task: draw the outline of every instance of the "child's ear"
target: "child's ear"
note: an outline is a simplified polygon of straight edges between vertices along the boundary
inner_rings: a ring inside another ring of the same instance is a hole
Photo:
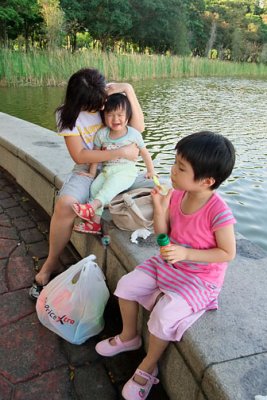
[[[212,177],[207,178],[203,179],[203,183],[207,188],[210,187],[215,183],[215,179]]]

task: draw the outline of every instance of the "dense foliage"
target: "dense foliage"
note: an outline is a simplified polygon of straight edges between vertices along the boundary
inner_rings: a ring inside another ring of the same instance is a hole
[[[267,0],[259,0],[123,0],[2,0],[0,6],[0,46],[14,49],[29,50],[33,48],[50,49],[63,47],[73,51],[86,48],[97,48],[105,51],[168,54],[203,56],[227,60],[242,61],[267,62]]]

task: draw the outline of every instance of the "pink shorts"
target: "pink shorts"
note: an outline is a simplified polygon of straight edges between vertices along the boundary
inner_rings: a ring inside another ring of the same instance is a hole
[[[116,289],[114,293],[117,297],[127,300],[135,301],[151,312],[148,324],[149,332],[160,339],[168,341],[180,341],[184,333],[200,316],[204,314],[205,310],[202,310],[195,313],[191,307],[182,297],[175,293],[167,291],[163,293],[163,296],[156,302],[157,297],[162,293],[157,286],[156,280],[149,275],[137,269],[123,276],[119,281]]]

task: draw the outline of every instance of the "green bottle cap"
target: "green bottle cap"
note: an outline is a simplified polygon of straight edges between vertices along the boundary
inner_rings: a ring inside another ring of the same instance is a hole
[[[160,246],[165,246],[169,244],[170,244],[170,240],[167,234],[159,234],[157,237],[157,244]]]

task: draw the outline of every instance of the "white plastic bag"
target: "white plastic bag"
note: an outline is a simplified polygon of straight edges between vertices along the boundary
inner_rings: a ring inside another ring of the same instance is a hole
[[[36,309],[39,320],[45,326],[69,342],[75,344],[81,344],[91,337],[97,334],[103,329],[104,325],[103,313],[109,297],[109,292],[105,282],[105,278],[103,272],[94,261],[97,258],[93,255],[89,255],[56,277],[47,284],[41,292],[37,300]]]

